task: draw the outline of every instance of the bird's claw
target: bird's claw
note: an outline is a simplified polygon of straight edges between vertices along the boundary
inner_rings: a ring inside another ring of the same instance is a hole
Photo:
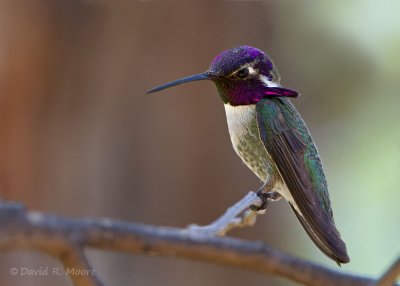
[[[252,204],[249,208],[253,211],[257,212],[261,210],[265,210],[267,208],[268,204],[268,199],[267,194],[269,193],[266,193],[261,190],[260,189],[257,193],[257,195],[261,200],[261,204],[259,205]]]
[[[281,196],[278,192],[272,191],[268,192],[264,192],[262,189],[257,192],[257,196],[261,199],[262,202],[261,205],[256,205],[254,204],[250,206],[250,209],[257,212],[262,210],[266,210],[268,205],[268,201],[276,201],[280,199],[281,197]]]

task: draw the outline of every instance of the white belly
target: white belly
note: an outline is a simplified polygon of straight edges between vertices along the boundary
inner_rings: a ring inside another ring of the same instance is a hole
[[[293,199],[290,193],[277,170],[275,163],[271,158],[265,148],[259,134],[256,117],[255,105],[233,106],[225,103],[225,108],[229,132],[232,144],[236,152],[246,165],[265,183],[273,182],[273,191],[275,191],[282,195],[286,200],[293,203]]]
[[[269,181],[272,169],[272,163],[268,154],[259,136],[258,128],[256,118],[256,114],[255,105],[236,106],[232,106],[228,104],[225,104],[226,113],[229,132],[232,144],[236,152],[243,161],[263,182]]]

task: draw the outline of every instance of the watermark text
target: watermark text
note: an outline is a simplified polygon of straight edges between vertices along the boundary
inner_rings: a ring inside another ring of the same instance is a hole
[[[51,267],[45,266],[47,267],[38,267],[34,268],[30,267],[11,267],[9,271],[10,275],[15,276],[60,276],[64,275],[69,276],[92,276],[96,275],[96,271],[93,269],[70,268],[65,269],[61,267]]]

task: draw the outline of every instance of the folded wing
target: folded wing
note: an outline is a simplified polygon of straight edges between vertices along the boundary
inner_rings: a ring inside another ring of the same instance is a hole
[[[349,262],[345,244],[342,240],[334,222],[327,188],[327,184],[318,152],[304,122],[289,100],[285,98],[262,99],[256,106],[258,127],[261,139],[267,151],[276,164],[280,174],[291,194],[295,205],[291,205],[297,217],[309,236],[322,252],[339,264]]]

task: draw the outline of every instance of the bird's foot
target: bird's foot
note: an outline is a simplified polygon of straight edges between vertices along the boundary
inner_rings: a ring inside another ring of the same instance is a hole
[[[258,205],[252,204],[250,207],[251,210],[256,212],[259,211],[266,210],[266,209],[268,205],[268,201],[276,201],[280,199],[282,197],[281,196],[278,192],[274,191],[265,192],[263,188],[256,192],[257,196],[261,199],[261,205]]]

